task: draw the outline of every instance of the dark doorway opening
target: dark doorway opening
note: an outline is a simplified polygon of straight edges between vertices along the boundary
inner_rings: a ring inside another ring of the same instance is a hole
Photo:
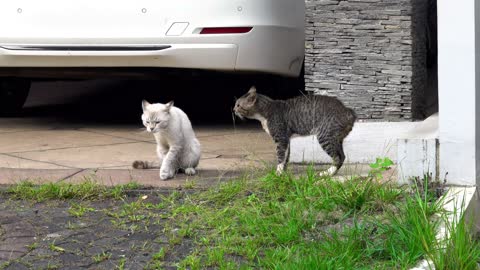
[[[412,27],[413,35],[413,84],[412,103],[413,119],[418,120],[422,120],[438,112],[438,50],[437,19],[437,0],[428,0],[426,1],[416,1],[412,11],[413,17]]]

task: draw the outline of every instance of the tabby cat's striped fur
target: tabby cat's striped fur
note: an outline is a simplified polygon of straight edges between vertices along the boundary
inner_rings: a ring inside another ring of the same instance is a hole
[[[327,172],[333,176],[342,165],[345,159],[345,155],[343,149],[343,140],[351,131],[357,116],[352,109],[348,108],[340,101],[333,97],[317,95],[302,96],[286,100],[274,100],[266,96],[257,93],[255,87],[252,87],[249,92],[237,100],[234,109],[235,114],[239,117],[260,120],[264,129],[273,139],[276,144],[277,160],[277,173],[282,173],[288,162],[290,151],[290,138],[295,135],[303,136],[310,135],[316,135],[319,143],[322,147],[333,160],[334,164]]]

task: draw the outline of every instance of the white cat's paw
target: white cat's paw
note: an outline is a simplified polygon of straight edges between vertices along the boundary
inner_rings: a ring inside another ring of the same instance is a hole
[[[174,177],[174,170],[163,169],[161,170],[160,171],[160,179],[162,180],[166,180]]]
[[[337,167],[333,166],[330,167],[330,168],[326,170],[319,173],[320,178],[321,177],[326,176],[333,176],[337,171]]]
[[[278,164],[277,167],[276,171],[276,175],[279,176],[283,173],[284,169],[284,164]]]
[[[191,175],[195,175],[196,174],[196,170],[193,168],[186,168],[185,170],[185,174],[191,176]]]

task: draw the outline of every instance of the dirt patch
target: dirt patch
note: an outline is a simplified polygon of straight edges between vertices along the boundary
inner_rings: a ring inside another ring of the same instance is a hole
[[[170,250],[169,254],[184,254],[189,253],[189,239],[183,239],[181,245],[169,245],[165,224],[164,211],[160,205],[162,196],[144,195],[140,192],[134,192],[124,200],[111,200],[83,202],[78,200],[58,201],[50,201],[39,203],[11,200],[7,198],[0,198],[0,233],[0,269],[141,269],[153,267],[154,257],[162,248]],[[135,216],[135,209],[127,209],[126,205],[132,205],[140,198],[144,204],[152,205],[148,212],[148,216],[139,213]],[[163,269],[177,269],[172,264],[178,260],[177,256],[169,255],[162,259]]]

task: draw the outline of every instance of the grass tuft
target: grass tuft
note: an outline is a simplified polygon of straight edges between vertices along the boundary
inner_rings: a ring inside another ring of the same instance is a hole
[[[106,199],[108,198],[119,199],[125,196],[127,191],[139,188],[140,186],[134,182],[123,185],[119,185],[114,187],[107,187],[90,180],[87,180],[81,183],[76,184],[61,182],[38,185],[28,181],[22,181],[8,188],[6,192],[12,199],[29,200],[37,201],[37,202],[49,200],[65,200],[69,199],[88,200]]]

